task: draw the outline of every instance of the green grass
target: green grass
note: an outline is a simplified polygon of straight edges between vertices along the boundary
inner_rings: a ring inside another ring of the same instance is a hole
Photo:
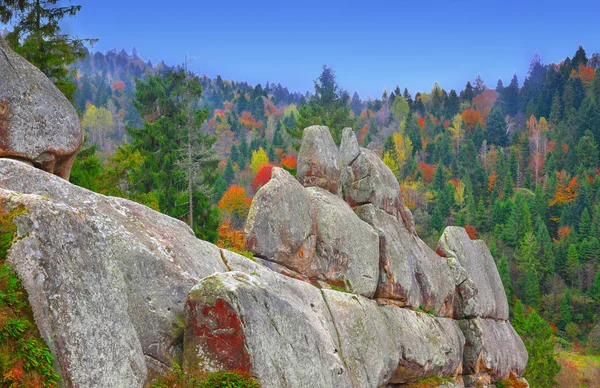
[[[230,372],[220,372],[208,373],[200,375],[189,375],[185,374],[177,363],[174,363],[172,371],[162,376],[157,377],[146,385],[149,388],[260,388],[257,382],[248,372],[238,372],[234,371]]]
[[[583,354],[573,351],[567,350],[563,350],[558,353],[557,359],[562,368],[556,379],[560,387],[569,388],[600,387],[600,356]]]

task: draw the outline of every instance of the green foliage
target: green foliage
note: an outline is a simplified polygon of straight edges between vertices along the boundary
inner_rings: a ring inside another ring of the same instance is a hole
[[[12,48],[48,76],[69,100],[73,100],[76,87],[73,81],[74,70],[69,69],[69,66],[85,56],[84,43],[95,43],[95,39],[83,39],[73,38],[66,34],[62,33],[61,22],[65,17],[74,17],[81,9],[80,5],[60,6],[60,0],[46,0],[42,1],[30,0],[7,0],[0,3],[0,22],[6,25],[12,25],[13,29],[7,34],[7,39]]]
[[[531,386],[543,388],[552,387],[557,385],[555,377],[560,370],[560,366],[555,358],[554,349],[556,341],[550,326],[536,311],[532,311],[525,319],[523,313],[515,308],[515,316],[513,321],[513,325],[518,334],[522,337],[529,355],[529,360],[523,376],[526,378]]]
[[[248,372],[229,372],[225,371],[217,372],[212,372],[195,375],[185,374],[177,363],[173,363],[173,367],[172,371],[162,376],[156,378],[147,385],[151,388],[215,388],[219,387],[226,388],[260,388],[258,383]]]

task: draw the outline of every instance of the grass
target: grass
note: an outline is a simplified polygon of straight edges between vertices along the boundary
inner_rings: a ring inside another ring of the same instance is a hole
[[[247,372],[220,372],[208,373],[201,375],[190,375],[184,374],[180,366],[176,363],[173,363],[173,370],[165,375],[155,378],[146,385],[147,388],[259,388],[259,385],[253,377]]]
[[[600,356],[585,355],[580,353],[568,350],[563,350],[558,353],[557,359],[562,368],[556,378],[558,382],[558,386],[566,388],[584,388],[600,387]]]
[[[438,377],[440,376],[433,376],[425,378],[421,378],[412,383],[407,384],[402,386],[405,388],[432,388],[437,387],[445,382],[449,382],[454,381],[453,379]]]
[[[60,379],[59,375],[55,373],[53,365],[53,357],[44,341],[41,337],[34,320],[27,296],[21,285],[20,280],[6,262],[8,251],[15,239],[16,227],[13,223],[13,218],[23,213],[23,209],[8,211],[4,208],[4,203],[0,200],[0,387],[56,387]]]

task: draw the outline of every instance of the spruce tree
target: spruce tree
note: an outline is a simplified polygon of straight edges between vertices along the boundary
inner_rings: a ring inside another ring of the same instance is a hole
[[[503,147],[507,145],[508,143],[507,125],[501,110],[495,106],[490,112],[488,116],[486,127],[487,136],[486,136],[488,143]]]

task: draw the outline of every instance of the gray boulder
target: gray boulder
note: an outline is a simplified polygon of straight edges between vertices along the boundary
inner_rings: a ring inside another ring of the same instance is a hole
[[[280,168],[273,168],[271,180],[258,191],[253,200],[248,216],[245,229],[246,249],[255,255],[285,266],[295,271],[308,275],[311,271],[312,259],[314,255],[316,239],[314,228],[314,212],[309,197],[308,191],[301,185],[286,171]]]
[[[388,213],[370,204],[356,207],[355,212],[359,217],[377,230],[379,234],[380,272],[378,288],[375,297],[396,300],[398,305],[416,308],[420,307],[441,316],[452,316],[452,308],[455,286],[450,269],[444,259],[440,257],[418,238],[408,232],[403,223]]]
[[[249,262],[246,258],[230,256],[230,263],[254,274],[231,272],[207,277],[191,290],[186,303],[183,366],[185,372],[228,370],[234,369],[251,372],[257,379],[262,387],[351,387],[350,376],[341,357],[337,336],[326,305],[320,291],[309,284],[271,272]]]
[[[356,215],[346,202],[329,192],[317,187],[308,188],[310,201],[315,212],[316,236],[316,247],[315,256],[311,264],[313,273],[303,273],[309,277],[322,279],[335,286],[341,287],[351,292],[371,298],[375,293],[379,278],[379,239],[375,230]]]
[[[23,161],[68,180],[74,159],[83,142],[83,134],[75,108],[44,74],[20,56],[13,52],[6,41],[0,37],[0,158],[11,158]]]
[[[527,365],[528,355],[524,344],[509,322],[495,321],[490,319],[474,318],[476,319],[460,320],[459,324],[466,341],[463,358],[463,375],[471,375],[470,380],[483,381],[490,379],[491,383],[507,379],[512,375],[520,376]]]
[[[455,297],[454,314],[455,319],[478,317],[490,318],[502,320],[508,320],[509,315],[507,297],[494,260],[484,241],[470,239],[464,228],[456,227],[447,227],[439,241],[438,247],[446,256],[451,267],[456,285],[457,296]]]
[[[304,187],[320,187],[334,194],[338,194],[340,183],[339,151],[334,142],[328,127],[324,126],[311,126],[304,129],[302,139],[302,143],[298,155],[297,172],[298,180]]]
[[[183,310],[188,291],[201,279],[216,272],[226,271],[219,249],[213,245],[197,239],[186,224],[125,199],[106,197],[75,186],[60,178],[14,160],[0,158],[0,199],[13,209],[22,205],[27,212],[15,218],[19,238],[11,247],[7,260],[20,279],[27,294],[40,332],[55,358],[58,371],[66,387],[142,387],[151,372],[161,372],[170,368],[173,355],[181,352]]]
[[[456,322],[445,318],[437,318],[430,315],[392,306],[381,307],[374,301],[355,295],[328,290],[323,290],[324,297],[331,312],[336,329],[340,339],[340,349],[351,376],[353,387],[379,387],[389,383],[398,384],[413,382],[420,378],[437,375],[444,377],[458,376],[461,371],[461,361],[464,338]]]
[[[358,145],[354,133],[350,130],[345,130],[342,137],[341,150],[343,160],[341,177],[343,198],[353,207],[368,204],[372,204],[404,222],[407,229],[411,234],[416,234],[414,222],[412,215],[404,203],[398,181],[392,171],[386,166],[375,152],[361,147],[356,155],[356,150]]]

